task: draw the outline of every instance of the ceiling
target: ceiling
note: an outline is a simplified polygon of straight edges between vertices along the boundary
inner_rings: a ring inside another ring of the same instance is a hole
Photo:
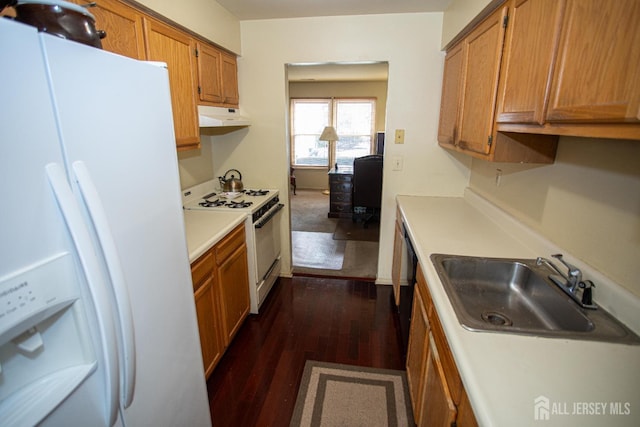
[[[452,0],[215,0],[240,20],[253,20],[321,16],[361,15],[374,14],[432,12],[440,12],[445,10]]]

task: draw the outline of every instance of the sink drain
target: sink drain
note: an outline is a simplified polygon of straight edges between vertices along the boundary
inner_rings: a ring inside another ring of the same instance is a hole
[[[507,316],[501,313],[493,311],[486,311],[481,314],[482,319],[486,322],[498,326],[511,326],[512,322]]]

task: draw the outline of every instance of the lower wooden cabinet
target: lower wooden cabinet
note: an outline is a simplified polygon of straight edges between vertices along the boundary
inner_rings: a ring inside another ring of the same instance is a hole
[[[423,407],[424,378],[426,373],[426,364],[428,353],[428,339],[430,327],[426,310],[428,310],[422,299],[421,293],[415,290],[412,311],[412,316],[409,335],[409,342],[406,359],[406,365],[407,377],[410,394],[415,420],[418,425],[422,425],[424,419],[422,411]]]
[[[222,332],[225,345],[229,344],[248,315],[250,307],[247,254],[244,225],[242,223],[215,247],[216,261],[216,278],[221,300]]]
[[[459,427],[468,426],[478,426],[470,405],[450,349],[431,299],[426,282],[420,266],[418,266],[417,281],[415,289],[406,365],[409,388],[416,424],[419,426],[448,427],[455,425]]]
[[[191,265],[194,295],[205,375],[208,379],[231,341],[248,315],[250,306],[249,295],[248,269],[244,225],[241,224]]]
[[[203,361],[206,378],[210,375],[221,357],[224,351],[225,346],[220,332],[217,326],[219,317],[219,297],[216,291],[214,269],[215,262],[213,252],[209,251],[192,264],[192,278],[194,289],[194,295]]]
[[[420,403],[422,406],[422,422],[418,425],[445,426],[450,426],[456,423],[457,415],[457,409],[452,397],[447,381],[443,366],[432,333],[429,333],[428,347],[427,351],[428,355],[425,362],[424,394]]]

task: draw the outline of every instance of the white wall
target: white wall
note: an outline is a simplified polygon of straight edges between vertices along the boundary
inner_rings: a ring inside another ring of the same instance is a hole
[[[474,160],[470,186],[558,245],[603,273],[635,294],[640,296],[640,179],[640,142],[630,141],[564,137],[560,139],[556,163],[546,166],[532,166],[497,164]],[[503,169],[500,186],[495,185],[495,168]]]
[[[214,138],[213,145],[215,173],[234,166],[243,172],[244,181],[256,186],[277,186],[288,206],[287,81],[284,64],[310,62],[387,61],[389,65],[386,129],[391,134],[396,129],[405,129],[405,145],[386,144],[386,155],[378,278],[379,283],[390,283],[396,194],[461,195],[468,181],[470,159],[462,157],[457,158],[438,147],[436,142],[443,63],[443,54],[440,50],[442,13],[422,13],[246,21],[241,22],[242,48],[243,55],[239,62],[240,99],[242,108],[252,119],[252,125],[244,134],[236,133]],[[283,216],[283,274],[291,272],[289,212]],[[392,171],[388,163],[396,155],[404,159],[404,170],[397,172]]]
[[[207,0],[187,0],[177,1],[155,0],[136,0],[140,3],[160,14],[178,23],[217,44],[237,54],[241,54],[240,24],[239,20],[215,1]]]
[[[448,43],[474,18],[493,0],[453,0],[446,10],[443,17],[442,40],[441,46],[443,47]]]

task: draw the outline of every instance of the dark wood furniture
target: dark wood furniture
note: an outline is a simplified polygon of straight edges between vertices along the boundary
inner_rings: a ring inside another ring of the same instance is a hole
[[[296,181],[296,177],[294,173],[295,169],[292,167],[290,167],[290,184],[293,190],[293,194],[296,195],[296,190],[297,186]]]
[[[330,170],[328,174],[329,178],[330,200],[330,209],[328,215],[329,218],[351,218],[353,210],[352,209],[352,196],[353,174],[353,168],[340,166],[339,168]]]

